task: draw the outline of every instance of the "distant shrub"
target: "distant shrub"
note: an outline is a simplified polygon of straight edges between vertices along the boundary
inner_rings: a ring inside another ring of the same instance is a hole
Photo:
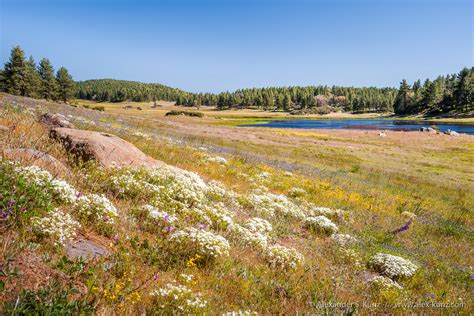
[[[193,117],[204,117],[204,114],[200,112],[184,111],[180,111],[172,110],[168,112],[167,111],[166,116],[174,116],[183,115]]]
[[[137,107],[137,110],[142,110],[142,108],[141,107]]]
[[[104,106],[96,106],[92,108],[95,110],[100,111],[105,111],[105,110]]]

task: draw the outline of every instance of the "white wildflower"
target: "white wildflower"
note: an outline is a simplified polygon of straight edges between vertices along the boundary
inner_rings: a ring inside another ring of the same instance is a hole
[[[37,234],[46,236],[50,236],[54,238],[55,244],[60,246],[66,244],[64,243],[71,239],[75,236],[77,228],[80,228],[80,224],[76,221],[68,214],[58,209],[54,209],[54,210],[43,217],[32,217],[32,225],[33,229]]]
[[[307,217],[305,220],[304,224],[306,228],[329,235],[334,233],[338,231],[338,227],[330,220],[327,217],[323,216],[318,216],[314,217]]]
[[[410,277],[417,271],[418,267],[410,261],[406,259],[396,256],[389,254],[382,253],[378,253],[373,257],[372,257],[368,264],[372,269],[392,279],[397,279],[406,277]]]

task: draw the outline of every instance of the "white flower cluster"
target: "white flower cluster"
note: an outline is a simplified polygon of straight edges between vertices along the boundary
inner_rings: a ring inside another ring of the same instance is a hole
[[[219,182],[211,181],[208,183],[204,182],[200,176],[194,173],[168,166],[164,166],[156,169],[136,168],[123,168],[117,169],[110,182],[111,188],[120,194],[135,196],[143,193],[147,193],[149,203],[154,209],[164,211],[180,220],[185,220],[190,223],[208,224],[217,229],[226,229],[229,225],[233,224],[233,214],[221,201],[235,202],[236,193],[226,190]]]
[[[88,195],[82,195],[76,199],[76,209],[80,216],[94,221],[99,221],[99,223],[104,223],[110,225],[114,224],[115,220],[118,216],[117,210],[111,202],[103,195],[90,194]]]
[[[163,287],[150,292],[150,296],[155,300],[159,308],[161,308],[163,312],[174,313],[178,312],[181,313],[196,313],[201,312],[207,305],[207,301],[200,298],[200,293],[195,293],[187,286],[175,283],[168,283]]]
[[[204,212],[207,216],[209,218],[209,222],[213,224],[213,226],[217,228],[226,229],[230,226],[234,224],[233,216],[232,212],[227,209],[223,203],[217,203],[214,207],[204,206],[202,207]]]
[[[265,255],[265,259],[272,267],[277,268],[285,269],[290,268],[294,269],[297,266],[303,263],[304,259],[302,255],[296,250],[292,248],[288,248],[280,245],[275,245],[267,247]]]
[[[37,166],[17,166],[19,167],[15,167],[14,172],[25,179],[31,183],[35,184],[35,185],[43,187],[47,185],[51,182],[52,178],[51,174],[47,171]]]
[[[395,289],[399,290],[404,289],[398,283],[384,276],[374,276],[374,277],[368,280],[367,282],[370,288],[374,289],[375,290],[382,290]]]
[[[406,259],[396,256],[390,254],[382,253],[378,253],[372,257],[368,264],[371,268],[380,273],[392,279],[398,279],[406,277],[410,277],[417,271],[418,267],[410,261]]]
[[[161,211],[154,207],[150,205],[145,205],[141,208],[149,213],[148,214],[148,215],[151,219],[158,220],[170,223],[172,223],[178,220],[179,219],[175,216],[170,214],[164,211]]]
[[[253,207],[266,215],[271,217],[275,215],[282,215],[290,217],[299,219],[303,219],[305,215],[302,209],[292,202],[284,195],[278,195],[268,192],[255,192],[248,197],[248,200]]]
[[[350,235],[346,234],[334,234],[330,237],[340,246],[352,246],[358,243],[358,239]]]
[[[111,202],[104,195],[100,196],[95,194],[83,195],[79,194],[76,189],[65,181],[56,179],[53,179],[52,175],[47,171],[37,166],[19,166],[14,169],[18,175],[23,177],[29,182],[42,187],[50,192],[53,197],[60,202],[70,204],[76,212],[78,212],[79,216],[95,221],[99,221],[108,225],[112,225],[117,217],[117,210]]]
[[[80,224],[76,221],[68,214],[58,209],[54,209],[53,211],[49,213],[44,217],[32,217],[32,226],[34,231],[39,235],[46,236],[52,236],[56,245],[64,245],[65,242],[72,239],[75,235],[78,228],[80,228]]]
[[[338,231],[338,227],[330,220],[327,217],[323,216],[318,216],[314,217],[307,217],[304,222],[305,227],[308,229],[323,233],[327,235],[330,235],[337,232]]]
[[[296,250],[292,248],[288,248],[277,244],[271,245],[271,238],[269,234],[272,230],[271,224],[266,220],[259,218],[253,218],[248,220],[245,227],[238,224],[235,224],[230,227],[233,235],[235,235],[239,241],[245,245],[256,249],[273,268],[286,269],[290,268],[293,269],[297,266],[303,263],[304,259],[302,255]]]
[[[265,235],[271,232],[272,230],[272,225],[266,220],[261,218],[255,217],[250,219],[246,222],[245,227],[250,231],[254,233],[256,232],[258,233],[265,234]]]
[[[344,211],[339,209],[333,209],[325,207],[311,207],[308,211],[308,215],[311,216],[324,216],[326,217],[335,219],[336,218],[344,213]]]
[[[230,227],[232,232],[236,237],[237,240],[245,245],[256,249],[260,251],[267,249],[270,239],[269,235],[264,233],[256,231],[252,231],[238,224],[235,224]]]
[[[170,240],[179,246],[185,249],[185,251],[193,252],[205,258],[212,259],[224,256],[228,256],[230,247],[228,241],[223,237],[208,231],[197,229],[193,227],[190,227],[176,232],[171,235]]]
[[[114,175],[109,178],[110,183],[112,188],[116,189],[117,193],[124,194],[130,196],[136,196],[142,194],[151,195],[159,192],[162,187],[151,184],[145,181],[142,181],[133,174],[127,169],[123,174]]]
[[[76,201],[78,194],[74,187],[73,187],[65,181],[55,179],[50,182],[51,187],[53,195],[56,199],[64,203],[74,204]]]

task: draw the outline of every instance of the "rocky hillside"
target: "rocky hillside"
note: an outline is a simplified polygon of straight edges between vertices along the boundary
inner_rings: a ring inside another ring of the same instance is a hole
[[[0,229],[3,236],[0,243],[0,303],[5,314],[90,314],[197,313],[239,315],[278,313],[351,313],[362,310],[361,302],[374,302],[373,311],[396,312],[407,308],[394,304],[421,299],[433,282],[426,283],[427,277],[433,278],[433,267],[421,257],[382,246],[381,242],[389,243],[418,222],[417,214],[406,209],[395,213],[375,213],[362,195],[354,193],[338,207],[333,206],[343,191],[331,190],[332,199],[316,203],[312,197],[328,190],[301,175],[246,161],[232,154],[222,157],[209,152],[203,144],[197,147],[165,135],[153,135],[140,131],[138,123],[96,111],[2,94],[0,116]],[[164,156],[188,157],[203,175],[161,161],[144,153],[141,149],[153,152],[150,148],[160,148]],[[444,298],[462,303],[467,291],[461,279]],[[378,215],[387,217],[394,228],[371,226]],[[353,233],[370,226],[371,236]],[[446,275],[440,275],[439,285],[449,282]],[[365,220],[359,218],[363,211],[372,215]],[[341,307],[333,304],[343,301],[352,303]],[[350,209],[349,205],[364,205],[359,209]],[[217,181],[219,173],[227,178]]]

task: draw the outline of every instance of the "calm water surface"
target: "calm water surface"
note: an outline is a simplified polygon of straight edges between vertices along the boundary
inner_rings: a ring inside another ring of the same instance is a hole
[[[272,120],[267,123],[249,124],[240,126],[257,127],[284,128],[319,129],[347,129],[370,130],[384,130],[407,131],[418,131],[423,127],[432,127],[442,132],[450,129],[459,133],[474,135],[474,123],[450,123],[430,121],[408,120],[388,120],[366,119],[358,119],[352,120],[348,119],[302,120]]]

